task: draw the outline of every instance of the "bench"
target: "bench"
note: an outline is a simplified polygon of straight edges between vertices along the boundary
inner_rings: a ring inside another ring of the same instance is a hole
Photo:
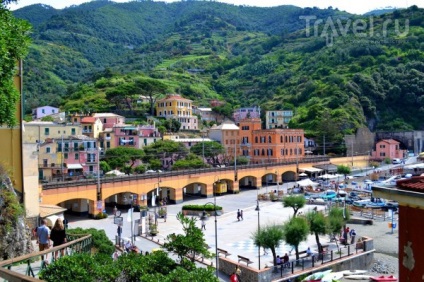
[[[230,255],[231,255],[228,251],[218,248],[217,249],[218,257],[221,253],[222,254],[226,257]]]
[[[238,255],[238,261],[240,264],[240,261],[244,262],[248,265],[254,262],[250,260],[250,259],[243,256]]]

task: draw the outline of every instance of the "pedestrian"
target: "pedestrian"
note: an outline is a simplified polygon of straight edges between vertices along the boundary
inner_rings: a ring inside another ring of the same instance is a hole
[[[240,211],[240,217],[242,221],[243,219],[243,210]]]
[[[39,251],[47,250],[50,246],[50,229],[46,226],[47,222],[44,218],[41,222],[41,226],[38,227],[36,232],[37,236],[37,242],[39,246]],[[44,260],[44,256],[41,256],[42,260]],[[47,259],[47,254],[46,256],[46,261]]]
[[[116,261],[117,260],[119,256],[119,253],[116,249],[112,256],[113,260]]]
[[[117,211],[117,207],[115,206],[114,205],[113,211],[113,215],[116,216]]]
[[[237,214],[237,220],[240,221],[241,214],[240,209],[238,209]]]
[[[125,249],[128,254],[131,250],[132,246],[132,245],[130,241],[128,240],[126,244],[125,245]]]
[[[65,218],[63,219],[63,223],[65,230],[68,229],[68,225],[69,221]]]
[[[353,228],[350,232],[351,242],[351,244],[354,244],[355,242],[356,232]]]
[[[53,247],[59,246],[66,243],[67,241],[66,235],[66,231],[64,226],[63,221],[60,217],[56,221],[54,226],[51,231],[50,238],[53,242]],[[57,259],[58,251],[55,251],[54,256],[55,260]],[[62,249],[61,252],[61,256],[64,256],[64,249]]]
[[[118,238],[118,242],[122,241],[121,240],[122,231],[122,227],[121,224],[119,224],[117,230]]]
[[[164,218],[164,222],[166,222],[167,218],[167,213],[165,211]]]
[[[206,223],[204,219],[202,219],[201,222],[201,230],[206,230],[206,226],[205,228],[206,224]]]

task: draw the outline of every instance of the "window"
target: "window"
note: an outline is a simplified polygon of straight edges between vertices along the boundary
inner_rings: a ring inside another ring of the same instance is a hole
[[[283,143],[283,136],[280,136],[280,143]]]
[[[64,159],[68,159],[68,153],[64,153]]]
[[[258,143],[258,137],[256,135],[255,139],[255,143]]]
[[[272,139],[271,136],[268,136],[268,143],[272,143]]]
[[[262,150],[262,156],[266,155],[265,154],[265,150],[263,148]]]
[[[55,111],[56,110],[52,109],[52,113],[55,113]]]
[[[71,130],[71,135],[75,135],[76,134],[76,130],[77,129],[73,128]]]
[[[106,143],[106,147],[109,148],[110,148],[110,141],[107,141]]]
[[[46,149],[46,153],[50,153],[50,147],[47,147]]]
[[[44,135],[49,135],[49,128],[45,128],[44,131]]]
[[[79,154],[77,152],[75,155],[75,160],[78,160],[79,158]]]
[[[42,109],[42,113],[45,114],[45,109]]]
[[[107,123],[107,121],[105,117],[103,120],[103,123]]]

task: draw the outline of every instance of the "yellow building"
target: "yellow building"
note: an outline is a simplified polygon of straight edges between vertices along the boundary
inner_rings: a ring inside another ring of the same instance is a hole
[[[0,155],[0,162],[4,168],[8,171],[10,177],[14,188],[18,193],[26,209],[27,217],[35,217],[39,215],[39,203],[40,189],[38,185],[38,168],[37,164],[38,160],[36,144],[23,144],[22,105],[22,94],[16,106],[16,116],[19,124],[12,128],[2,125],[0,127],[0,148],[2,148],[2,152]],[[21,94],[22,92],[22,61],[19,61],[17,67],[18,71],[14,79],[14,84]]]
[[[198,130],[198,123],[197,116],[192,116],[192,100],[184,98],[177,94],[171,94],[166,96],[166,98],[157,101],[155,106],[156,112],[156,117],[164,117],[167,119],[174,119],[178,120],[181,124],[181,130]]]

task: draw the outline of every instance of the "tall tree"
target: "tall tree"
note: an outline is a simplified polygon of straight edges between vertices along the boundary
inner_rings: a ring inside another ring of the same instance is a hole
[[[306,214],[306,218],[309,224],[310,232],[315,235],[315,238],[317,243],[319,255],[323,252],[323,249],[319,239],[319,235],[323,235],[327,234],[328,228],[328,223],[327,219],[322,212],[312,211],[307,213]]]
[[[204,235],[200,228],[195,225],[197,221],[195,217],[188,217],[184,216],[180,211],[177,215],[178,220],[181,224],[183,228],[183,234],[179,234],[173,233],[167,236],[167,242],[162,246],[169,251],[176,253],[182,263],[184,257],[189,257],[192,262],[194,262],[196,256],[200,254],[205,257],[212,257],[206,246]]]
[[[288,196],[283,198],[283,206],[286,207],[290,207],[293,209],[294,213],[293,217],[297,217],[296,216],[299,210],[300,209],[304,207],[306,203],[306,200],[303,195],[295,196],[297,195],[290,195]]]
[[[161,140],[144,147],[144,151],[146,155],[143,159],[147,162],[151,162],[151,160],[162,160],[169,159],[173,162],[177,160],[182,159],[188,154],[188,149],[181,143],[176,142],[169,140]]]
[[[284,237],[283,229],[284,228],[280,225],[273,224],[275,225],[270,225],[260,229],[260,230],[255,231],[252,237],[256,246],[265,248],[271,250],[273,256],[273,260],[274,266],[277,265],[276,258],[277,257],[276,250],[280,245]]]
[[[330,231],[333,235],[336,234],[340,234],[347,221],[350,219],[350,213],[345,210],[347,209],[343,208],[340,208],[334,207],[330,209],[328,216],[329,225]]]
[[[0,109],[0,125],[4,124],[11,127],[17,124],[16,114],[17,105],[20,95],[19,91],[15,88],[13,79],[17,72],[18,71],[16,67],[18,61],[24,58],[27,53],[30,42],[29,36],[29,32],[31,28],[28,22],[22,20],[16,19],[10,11],[5,8],[5,6],[16,1],[10,0],[2,0],[0,3],[0,29],[1,33],[0,40]]]
[[[105,156],[105,160],[109,165],[110,167],[114,169],[119,168],[124,168],[126,164],[130,163],[130,167],[133,167],[136,161],[138,160],[142,160],[142,159],[145,155],[143,150],[135,148],[121,147],[116,147],[118,148],[113,148],[106,151]]]
[[[135,82],[135,86],[138,91],[139,92],[148,96],[150,105],[150,113],[153,117],[154,113],[154,107],[158,97],[166,91],[167,87],[165,84],[158,80],[149,78],[144,78],[146,79],[137,79]]]
[[[191,147],[190,150],[193,153],[199,156],[203,156],[204,152],[204,156],[208,163],[215,164],[219,164],[219,156],[225,153],[225,149],[223,145],[215,141],[209,141],[205,142],[200,142]]]
[[[309,229],[308,224],[305,218],[301,217],[294,217],[284,224],[283,228],[284,240],[289,244],[294,247],[296,254],[296,259],[298,262],[299,258],[299,249],[298,247],[300,243],[306,240],[309,232]]]

